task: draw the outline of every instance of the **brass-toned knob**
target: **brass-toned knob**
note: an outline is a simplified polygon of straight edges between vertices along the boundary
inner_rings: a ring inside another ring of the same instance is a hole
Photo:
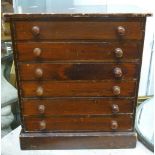
[[[41,55],[42,51],[40,48],[34,48],[33,51],[34,56],[39,57]]]
[[[114,113],[118,113],[119,111],[119,106],[117,104],[113,104],[112,107],[112,112]]]
[[[45,105],[39,105],[38,108],[39,113],[43,114],[45,111]]]
[[[39,86],[36,91],[36,95],[38,96],[42,96],[43,94],[43,88],[40,86]]]
[[[112,130],[116,130],[118,128],[118,124],[117,121],[113,120],[111,122],[111,128]]]
[[[117,32],[119,36],[124,36],[126,31],[126,29],[122,26],[118,26],[117,28]]]
[[[113,86],[113,94],[117,96],[119,95],[121,91],[119,86]]]
[[[120,48],[116,48],[115,50],[115,54],[116,58],[122,58],[123,56],[123,50]]]
[[[40,68],[36,68],[35,70],[35,74],[36,78],[41,78],[43,75],[43,70]]]
[[[115,67],[113,73],[114,71],[114,76],[117,78],[122,77],[122,72],[121,68],[117,67]]]
[[[47,129],[46,128],[46,122],[43,120],[39,122],[40,131],[41,130]]]
[[[40,28],[37,26],[33,26],[32,29],[32,33],[34,36],[38,36],[40,33]]]

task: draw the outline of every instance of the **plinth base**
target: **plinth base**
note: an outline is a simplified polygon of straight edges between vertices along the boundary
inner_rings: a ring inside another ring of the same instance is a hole
[[[95,132],[65,133],[27,133],[21,132],[20,137],[21,150],[43,150],[62,149],[112,149],[129,148],[133,148],[137,145],[136,144],[137,137],[135,132]]]

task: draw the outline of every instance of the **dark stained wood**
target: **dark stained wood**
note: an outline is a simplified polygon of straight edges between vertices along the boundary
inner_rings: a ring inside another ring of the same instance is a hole
[[[132,113],[133,111],[134,101],[133,99],[115,98],[54,98],[46,99],[42,98],[44,99],[22,99],[21,103],[22,107],[22,112],[24,116],[28,116],[32,115],[34,116],[38,115],[39,116],[44,115],[42,116],[61,115],[98,115],[111,114],[115,114]],[[113,105],[117,105],[119,109],[119,111],[117,112],[113,111]],[[39,107],[41,106],[44,107],[44,111],[40,111]]]
[[[117,12],[118,13],[105,13],[107,12],[101,13],[91,13],[93,14],[87,13],[82,14],[80,13],[71,13],[73,14],[67,13],[62,13],[56,14],[58,13],[53,14],[49,13],[39,14],[41,13],[29,14],[25,13],[21,14],[15,13],[3,13],[3,15],[5,19],[5,21],[11,21],[9,20],[19,21],[34,20],[44,20],[46,17],[46,20],[57,19],[68,18],[73,20],[79,18],[85,18],[85,20],[91,18],[105,18],[107,20],[112,18],[115,19],[120,20],[120,19],[124,20],[125,19],[133,21],[133,20],[140,21],[148,16],[152,16],[153,14],[151,12],[141,13],[143,12],[135,13],[125,13],[124,10],[124,8],[122,13],[120,13],[119,14],[118,9]],[[121,8],[123,8],[123,7],[121,5]]]
[[[22,112],[21,107],[21,102],[20,104],[21,97],[19,83],[20,83],[18,73],[18,67],[16,59],[17,57],[16,48],[16,44],[14,40],[14,33],[15,31],[13,21],[10,21],[11,36],[12,40],[13,55],[15,68],[15,73],[16,81],[17,91],[19,106],[19,115],[20,113],[19,117],[20,121],[23,122]],[[21,123],[21,127],[24,128],[23,124]]]
[[[92,81],[73,81],[63,82],[43,81],[44,82],[38,81],[30,81],[32,82],[26,81],[21,81],[20,83],[21,95],[24,97],[36,97],[38,88],[42,88],[43,92],[41,96],[39,95],[41,97],[50,97],[68,96],[87,96],[107,96],[111,97],[116,95],[113,94],[113,87],[115,86],[119,86],[121,90],[120,95],[118,96],[130,97],[134,97],[135,95],[136,81],[124,81],[120,82],[114,81],[96,81],[98,82]]]
[[[128,41],[124,42],[114,42],[111,41],[107,42],[39,42],[39,45],[38,42],[17,42],[17,46],[18,58],[19,61],[37,61],[35,62],[42,61],[46,61],[71,60],[79,61],[80,60],[88,60],[95,61],[99,60],[106,61],[115,61],[113,62],[120,61],[126,61],[137,60],[141,54],[143,52],[138,48],[140,48],[140,44],[136,42],[132,42]],[[117,48],[121,48],[123,52],[123,54],[122,58],[117,58],[115,54],[115,49]],[[38,56],[32,51],[36,48],[40,48],[42,53]]]
[[[57,81],[66,80],[92,80],[117,79],[136,79],[137,77],[137,71],[139,67],[139,64],[135,63],[125,63],[121,64],[113,63],[27,63],[22,64],[24,63],[18,65],[20,78],[22,80],[59,80]],[[119,77],[117,77],[117,73],[115,71],[116,68],[118,68],[122,71],[122,75]]]
[[[120,26],[124,27],[126,31],[123,37],[123,39],[134,39],[141,40],[142,38],[143,32],[141,29],[141,22],[126,22],[128,21],[120,22],[112,22],[114,21],[104,22],[93,21],[89,20],[91,21],[80,22],[82,21],[74,21],[76,22],[68,21],[53,21],[49,22],[39,21],[32,22],[34,21],[27,21],[15,22],[15,26],[18,31],[16,31],[16,40],[41,40],[60,39],[58,40],[65,39],[94,39],[92,40],[99,39],[114,39],[119,40],[120,36],[118,32],[117,33],[117,28]],[[40,30],[39,35],[33,35],[32,30],[34,26],[37,26]]]
[[[20,139],[22,149],[63,149],[110,148],[135,147],[136,141],[136,136],[134,132],[134,125],[136,101],[137,98],[144,37],[146,16],[151,14],[134,14],[128,13],[122,14],[104,13],[97,14],[93,13],[76,14],[70,14],[66,13],[62,14],[37,14],[5,15],[11,22],[11,28],[13,41],[14,55],[15,62],[21,113],[22,127],[27,133],[22,131]],[[113,65],[117,67],[115,74],[123,75],[123,79],[114,79],[112,72]],[[37,74],[37,78],[35,78],[34,72]]]
[[[139,76],[138,77],[138,84],[136,88],[135,102],[134,111],[133,113],[136,119],[136,108],[138,104],[137,101],[138,97],[139,87],[141,75],[141,66],[140,67],[138,71],[137,71]],[[143,51],[144,47],[145,34],[146,30],[145,32],[146,24],[146,20],[148,19],[144,18],[143,25],[142,26],[144,30],[143,36],[143,40],[141,41],[142,43],[141,47],[141,51]],[[135,126],[135,119],[133,119],[133,126]],[[141,64],[142,66],[142,55],[140,61],[141,59]]]
[[[25,133],[22,131],[20,135],[20,143],[21,149],[28,150],[28,149],[35,150],[40,150],[45,149],[49,150],[58,149],[113,149],[128,148],[132,148],[136,147],[137,134],[134,132],[93,132],[67,133]]]
[[[55,131],[75,132],[80,131],[132,131],[132,115],[124,115],[106,116],[94,116],[87,115],[83,116],[61,117],[56,116],[46,117],[24,117],[25,132],[26,131],[42,131],[40,127],[40,124],[43,120],[45,122],[46,126],[44,130],[43,129],[44,132]],[[113,130],[111,125],[113,120],[117,122],[118,124],[118,128],[114,130]]]
[[[65,133],[60,134],[46,133],[43,135],[39,133],[32,136],[34,134],[30,133],[27,134],[23,133],[20,136],[21,145],[22,143],[21,148],[25,150],[29,149],[36,150],[38,147],[39,151],[41,149],[87,149],[114,149],[127,148],[131,148],[136,147],[136,134],[132,132],[130,133],[117,132],[113,133],[109,132],[104,133],[104,132],[100,133],[96,132],[91,132],[86,134],[84,133],[79,133],[77,134],[73,133],[69,133],[65,134]],[[42,141],[42,144],[38,142]]]

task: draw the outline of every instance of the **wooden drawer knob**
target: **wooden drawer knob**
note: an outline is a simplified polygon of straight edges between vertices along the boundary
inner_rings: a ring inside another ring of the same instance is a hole
[[[45,111],[45,105],[39,105],[38,108],[39,113],[43,114]]]
[[[120,87],[118,86],[114,86],[113,89],[113,94],[117,96],[118,95],[120,94]]]
[[[115,50],[115,54],[116,58],[122,58],[123,56],[123,50],[120,48],[116,48]]]
[[[32,33],[34,36],[38,36],[40,33],[40,28],[37,26],[33,26],[32,29]]]
[[[46,122],[43,120],[44,121],[40,121],[39,124],[40,130],[42,130],[46,129]]]
[[[124,27],[123,26],[119,26],[118,25],[117,30],[119,36],[124,36],[126,31]]]
[[[33,51],[34,56],[39,57],[41,55],[42,51],[40,48],[34,48]]]
[[[117,67],[115,67],[114,70],[114,76],[117,78],[122,77],[122,72],[121,68]]]
[[[111,128],[112,130],[116,130],[118,128],[118,124],[117,121],[113,120],[111,122]]]
[[[35,70],[35,74],[36,78],[41,78],[43,75],[43,70],[40,68],[38,68]]]
[[[36,91],[36,95],[38,96],[42,96],[43,94],[43,88],[40,86],[39,86]]]
[[[112,112],[114,113],[118,113],[119,111],[119,106],[117,104],[113,104],[112,107]]]

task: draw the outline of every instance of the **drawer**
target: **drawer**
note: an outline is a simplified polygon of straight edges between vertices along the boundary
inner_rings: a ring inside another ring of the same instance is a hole
[[[52,117],[41,117],[43,118],[35,117],[24,117],[24,122],[25,130],[28,131],[52,131],[63,131],[67,132],[72,131],[76,132],[77,131],[130,131],[132,130],[132,126],[133,120],[132,115],[121,115],[113,117],[108,117],[110,116],[105,117],[101,116],[97,116],[93,117],[88,115],[88,116],[67,117],[56,117],[58,116]]]
[[[141,40],[143,37],[143,32],[141,29],[141,22],[134,22],[136,21],[129,22],[123,21],[125,22],[119,22],[107,21],[109,22],[103,21],[95,21],[91,20],[89,21],[38,21],[16,21],[15,24],[16,33],[15,38],[17,40],[51,40],[49,39],[57,40],[66,39],[70,40],[75,39],[114,39],[119,40],[120,38],[123,39],[134,39]]]
[[[105,61],[129,61],[138,59],[142,59],[141,58],[140,44],[139,44],[135,42],[127,41],[119,43],[120,42],[114,42],[110,41],[112,42],[38,42],[17,42],[16,47],[17,45],[18,59],[20,61],[55,61],[60,60],[58,61],[69,60],[75,61],[84,60],[88,60],[92,61],[96,60]]]
[[[134,101],[134,99],[113,98],[112,98],[52,98],[48,99],[22,99],[21,104],[22,108],[22,112],[24,116],[33,116],[37,115],[39,116],[43,115],[45,116],[60,115],[105,115],[110,114],[108,115],[114,114],[133,113]]]
[[[21,94],[24,97],[51,97],[70,96],[80,96],[84,97],[91,96],[119,96],[134,97],[135,95],[136,85],[136,81],[120,81],[122,82],[116,81],[112,81],[107,80],[103,81],[70,81],[66,82],[62,81],[57,82],[55,81],[22,81],[20,82]]]
[[[35,63],[37,64],[31,63],[20,63],[19,68],[20,79],[23,80],[55,80],[59,81],[66,80],[90,80],[119,79],[133,79],[137,78],[137,76],[139,68],[139,64],[129,63],[118,64],[110,63]]]

